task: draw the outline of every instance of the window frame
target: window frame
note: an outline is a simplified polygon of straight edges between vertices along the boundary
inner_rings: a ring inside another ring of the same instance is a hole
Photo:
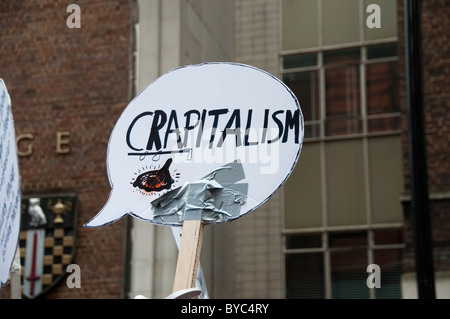
[[[315,51],[310,49],[281,52],[280,57],[280,62],[281,68],[280,73],[282,78],[287,74],[292,74],[302,72],[309,72],[313,71],[317,72],[318,80],[318,106],[320,118],[309,121],[305,121],[305,128],[310,125],[314,126],[319,125],[319,136],[307,137],[305,133],[304,142],[310,142],[350,138],[357,138],[373,136],[396,135],[401,134],[401,127],[387,131],[379,131],[369,132],[369,121],[374,119],[385,118],[395,118],[399,119],[401,116],[401,111],[397,112],[378,114],[368,114],[367,106],[366,73],[366,66],[373,64],[399,61],[398,55],[390,57],[386,57],[367,59],[367,47],[376,45],[393,44],[397,44],[397,38],[383,39],[385,40],[367,41],[363,42],[358,45],[337,45],[319,48]],[[360,48],[359,75],[359,93],[360,119],[362,123],[362,128],[360,133],[355,133],[339,135],[327,135],[326,130],[327,113],[326,102],[326,80],[325,73],[327,69],[337,67],[334,65],[330,66],[324,65],[324,53],[336,50],[347,49],[355,49]],[[283,66],[283,61],[284,57],[298,54],[312,54],[317,54],[317,63],[313,66],[298,67],[285,69]]]
[[[278,43],[279,51],[279,73],[281,77],[287,73],[313,71],[317,72],[318,80],[318,109],[320,116],[319,120],[305,121],[305,129],[308,124],[319,125],[319,137],[304,137],[304,143],[317,143],[319,147],[319,166],[321,178],[321,195],[322,217],[321,227],[315,227],[287,229],[283,219],[284,231],[282,229],[283,242],[286,243],[286,236],[300,234],[316,234],[322,238],[322,247],[289,249],[283,244],[283,264],[287,254],[322,253],[324,264],[325,298],[332,298],[331,284],[330,249],[328,245],[328,236],[332,232],[367,231],[367,260],[369,265],[374,261],[374,251],[381,249],[404,249],[406,245],[402,243],[383,245],[376,245],[374,241],[374,231],[381,229],[403,229],[403,222],[381,223],[373,223],[370,201],[369,138],[380,136],[401,136],[401,127],[392,131],[368,132],[368,120],[394,115],[391,113],[368,115],[366,99],[366,64],[399,61],[398,54],[394,57],[371,59],[367,59],[367,50],[368,46],[396,43],[400,40],[395,36],[372,40],[365,39],[364,22],[367,16],[365,5],[367,1],[359,0],[359,15],[360,19],[359,28],[359,41],[342,44],[324,45],[323,32],[323,0],[317,0],[317,42],[317,46],[300,49],[283,50],[283,43],[280,39]],[[363,140],[364,171],[366,207],[364,212],[360,212],[366,215],[366,223],[362,225],[328,226],[328,209],[326,183],[326,143],[330,141],[356,138]],[[326,136],[325,131],[326,110],[325,99],[325,67],[323,61],[323,52],[351,48],[360,47],[361,58],[359,63],[360,77],[360,101],[362,125],[362,133],[336,136]],[[317,65],[285,69],[283,65],[285,55],[308,54],[317,54]],[[282,1],[279,1],[279,27],[278,32],[283,40],[283,10]],[[369,289],[370,298],[375,298],[375,289]],[[396,112],[395,115],[400,118],[401,112]],[[284,284],[288,278],[284,275]]]
[[[337,252],[345,250],[345,247],[330,247],[329,238],[331,233],[337,233],[348,234],[356,232],[366,232],[367,240],[366,250],[367,256],[367,266],[374,263],[374,256],[376,251],[385,250],[392,250],[405,249],[407,245],[403,242],[401,243],[379,244],[375,244],[375,231],[387,231],[385,230],[403,231],[403,223],[393,223],[389,224],[382,224],[369,226],[365,225],[347,226],[338,226],[314,228],[295,230],[283,230],[284,243],[289,235],[320,235],[322,239],[322,243],[321,247],[307,248],[287,248],[285,244],[283,251],[283,256],[294,254],[300,254],[321,253],[323,258],[324,284],[324,299],[332,299],[332,283],[331,254]],[[376,299],[376,290],[367,288],[370,299]],[[359,274],[360,275],[369,276],[369,273]],[[346,248],[353,248],[358,246],[351,246],[351,245]]]

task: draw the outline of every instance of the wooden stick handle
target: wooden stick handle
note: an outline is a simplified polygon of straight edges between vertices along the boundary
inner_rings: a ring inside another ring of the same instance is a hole
[[[20,260],[20,249],[19,245],[18,245],[10,273],[10,293],[11,299],[21,299],[22,297],[21,291],[20,274],[21,267]]]
[[[177,263],[176,271],[174,280],[173,291],[174,292],[181,290],[195,287],[202,242],[204,224],[201,220],[185,220],[183,223],[183,227]]]

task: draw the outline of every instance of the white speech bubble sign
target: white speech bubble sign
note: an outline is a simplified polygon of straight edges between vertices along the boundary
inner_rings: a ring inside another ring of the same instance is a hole
[[[298,100],[287,86],[271,74],[248,65],[218,62],[180,67],[169,72],[159,78],[133,99],[120,116],[110,137],[107,156],[107,166],[109,179],[112,189],[109,199],[101,211],[84,226],[93,227],[105,225],[115,221],[127,214],[155,224],[162,224],[154,219],[154,210],[151,202],[167,192],[191,182],[199,181],[206,175],[228,163],[238,160],[241,164],[246,178],[239,182],[248,183],[247,199],[240,207],[239,217],[254,210],[265,202],[286,180],[294,168],[301,150],[304,133],[303,115]],[[166,178],[162,172],[156,181],[145,178],[150,176],[154,177],[164,170]],[[181,226],[182,222],[172,222],[163,225]],[[213,225],[221,220],[207,222]]]
[[[11,108],[10,96],[2,79],[0,79],[0,181],[0,280],[2,285],[7,283],[12,263],[16,252],[20,227],[20,200],[21,196],[20,189],[20,179],[16,146],[14,125]]]

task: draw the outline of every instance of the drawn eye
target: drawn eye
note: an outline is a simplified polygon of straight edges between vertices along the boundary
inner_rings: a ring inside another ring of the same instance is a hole
[[[149,192],[155,191],[158,192],[165,189],[170,189],[174,181],[170,174],[169,167],[172,162],[172,159],[168,159],[162,168],[158,170],[153,170],[140,174],[136,179],[133,184],[133,186],[146,191]]]

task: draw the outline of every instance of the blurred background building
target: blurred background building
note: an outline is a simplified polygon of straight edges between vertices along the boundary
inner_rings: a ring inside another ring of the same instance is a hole
[[[305,139],[297,167],[285,185],[258,210],[231,223],[206,227],[201,259],[210,298],[413,298],[417,296],[412,228],[406,94],[403,1],[385,0],[99,0],[72,1],[79,4],[81,28],[69,28],[67,8],[71,1],[25,0],[0,2],[0,75],[10,92],[18,144],[23,195],[43,198],[50,194],[76,194],[78,213],[74,232],[76,249],[73,261],[81,268],[81,288],[68,288],[64,279],[43,294],[43,298],[132,298],[139,294],[152,298],[164,298],[170,294],[176,265],[177,249],[170,229],[127,218],[97,229],[83,227],[103,206],[109,197],[110,188],[106,168],[106,155],[109,136],[118,117],[131,99],[161,75],[178,66],[211,61],[233,61],[261,68],[283,80],[298,96],[305,119]],[[423,0],[422,16],[425,117],[433,247],[437,298],[450,298],[450,258],[449,63],[448,21],[450,1]],[[366,283],[369,264],[379,264],[381,271],[381,288],[369,289]],[[373,12],[366,9],[373,3],[379,6],[380,27],[373,25]],[[2,289],[2,298],[7,297],[7,289]]]

